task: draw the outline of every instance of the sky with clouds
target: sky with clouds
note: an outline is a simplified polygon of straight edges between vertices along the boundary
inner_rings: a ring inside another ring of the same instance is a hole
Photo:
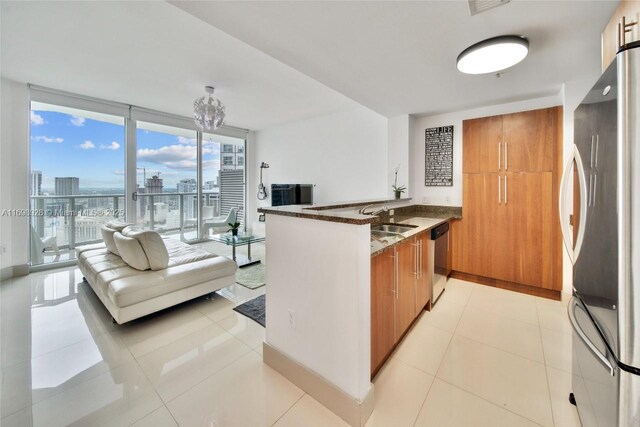
[[[124,125],[113,124],[53,111],[31,111],[31,169],[42,171],[44,192],[54,188],[54,177],[79,176],[81,189],[121,189],[124,193]],[[145,168],[147,178],[159,172],[166,191],[175,191],[177,182],[187,178],[196,178],[196,160],[197,152],[195,131],[192,138],[147,130],[137,129],[137,138],[138,168]],[[218,174],[220,154],[219,143],[203,141],[203,181],[214,180]],[[143,187],[143,171],[139,169],[137,182]]]

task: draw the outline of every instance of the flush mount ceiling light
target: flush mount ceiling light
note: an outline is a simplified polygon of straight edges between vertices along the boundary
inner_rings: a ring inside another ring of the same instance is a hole
[[[202,130],[215,130],[223,125],[226,113],[225,112],[226,108],[220,101],[212,96],[214,92],[214,87],[210,86],[205,86],[205,90],[207,94],[195,100],[194,105],[194,120],[196,125]]]
[[[528,40],[522,36],[507,35],[492,38],[482,41],[471,46],[464,50],[457,58],[457,69],[463,73],[472,74],[481,74],[498,72],[513,66],[520,62],[527,56],[529,44]]]

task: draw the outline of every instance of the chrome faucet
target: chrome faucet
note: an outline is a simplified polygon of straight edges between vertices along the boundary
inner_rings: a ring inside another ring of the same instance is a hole
[[[374,216],[375,215],[379,215],[380,213],[388,211],[388,208],[384,205],[379,209],[375,211],[370,212],[366,212],[366,210],[370,207],[374,205],[375,204],[371,204],[367,205],[358,211],[360,214],[365,215],[370,215]]]

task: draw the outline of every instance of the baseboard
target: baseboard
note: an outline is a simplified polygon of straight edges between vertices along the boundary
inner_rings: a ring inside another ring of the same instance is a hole
[[[11,266],[0,269],[0,280],[8,280],[15,277],[25,276],[29,274],[29,267],[27,263],[23,265]]]
[[[527,294],[559,301],[561,301],[561,291],[549,289],[540,288],[502,280],[480,276],[472,274],[456,271],[452,271],[450,277],[480,284]]]
[[[374,397],[373,386],[364,400],[359,402],[315,372],[300,364],[265,342],[263,346],[263,362],[281,374],[316,400],[329,409],[353,427],[363,427],[374,409]]]

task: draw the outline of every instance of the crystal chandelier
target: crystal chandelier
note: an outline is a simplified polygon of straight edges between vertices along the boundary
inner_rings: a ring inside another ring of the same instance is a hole
[[[205,86],[205,90],[207,94],[195,100],[194,105],[194,120],[196,125],[203,130],[215,130],[223,125],[225,117],[225,106],[217,99],[213,97],[214,87],[210,86]]]

